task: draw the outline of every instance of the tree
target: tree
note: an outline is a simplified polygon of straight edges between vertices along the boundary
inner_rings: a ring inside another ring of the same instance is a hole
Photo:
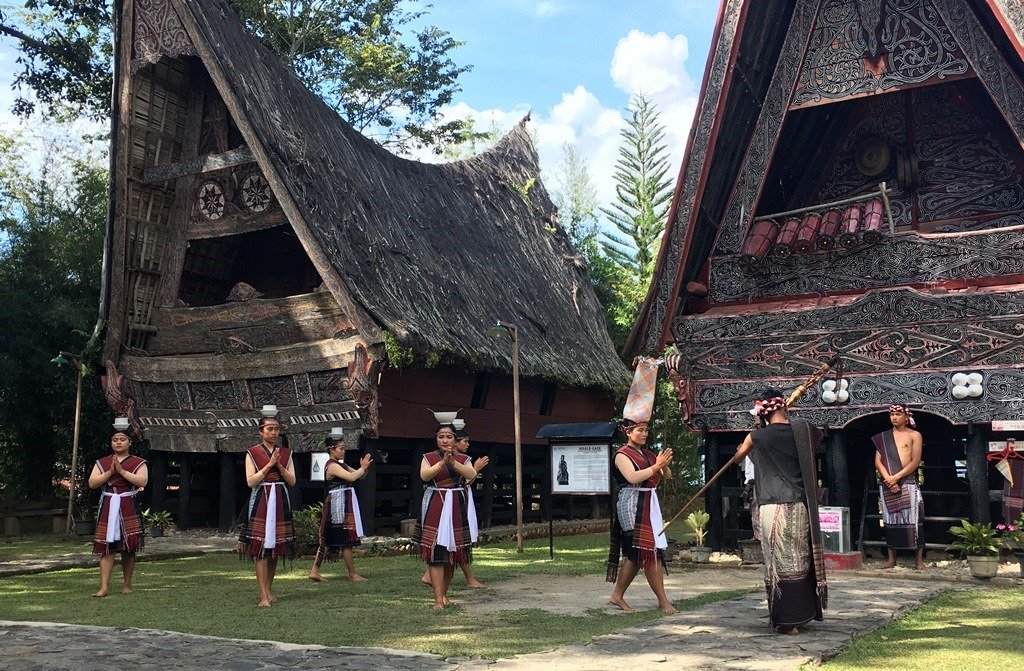
[[[598,204],[597,193],[592,181],[587,163],[575,144],[565,143],[562,147],[562,160],[554,177],[553,200],[559,211],[559,220],[574,245],[588,262],[597,250],[594,241],[598,232],[597,212]]]
[[[255,35],[312,90],[358,130],[397,150],[455,139],[462,128],[461,121],[438,123],[438,112],[460,90],[458,78],[471,68],[454,64],[450,53],[462,44],[435,25],[412,31],[412,25],[422,20],[426,12],[405,10],[406,0],[230,0],[249,31]],[[20,54],[18,61],[23,68],[16,78],[15,85],[34,94],[37,101],[21,94],[13,109],[25,117],[37,110],[48,116],[108,117],[111,90],[112,30],[111,2],[107,0],[27,0],[22,16],[0,13],[0,35],[16,41]]]
[[[82,351],[96,321],[102,249],[107,209],[107,172],[99,159],[52,141],[42,143],[43,168],[34,169],[23,161],[26,140],[0,135],[0,304],[4,305],[5,330],[0,349],[0,496],[44,499],[51,495],[54,478],[67,477],[75,390],[75,374],[50,363],[59,350]],[[98,362],[86,361],[92,371],[83,387],[82,465],[91,468],[91,458],[105,449],[109,413],[94,372]]]
[[[669,159],[664,140],[665,136],[664,127],[660,124],[656,107],[642,95],[636,95],[630,100],[628,125],[621,131],[622,141],[614,175],[616,186],[616,201],[608,208],[602,208],[614,230],[604,232],[603,248],[607,256],[626,271],[627,279],[641,300],[651,279],[672,193],[671,179],[668,175]]]

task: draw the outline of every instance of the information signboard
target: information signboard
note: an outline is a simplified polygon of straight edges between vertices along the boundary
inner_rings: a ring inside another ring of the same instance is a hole
[[[610,449],[608,443],[552,443],[551,450],[552,494],[610,494]]]
[[[324,471],[328,460],[329,460],[329,454],[325,452],[321,453],[313,453],[311,461],[311,473],[310,477],[311,481],[324,481],[325,477]]]

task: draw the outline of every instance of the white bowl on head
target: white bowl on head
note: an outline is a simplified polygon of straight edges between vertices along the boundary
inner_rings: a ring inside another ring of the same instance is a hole
[[[465,420],[457,418],[451,422],[453,428],[459,431],[465,428]]]
[[[275,417],[278,413],[278,409],[276,405],[270,404],[266,404],[262,406],[261,411],[262,416],[267,417]]]
[[[450,425],[457,417],[458,411],[451,412],[432,412],[439,425]]]
[[[336,439],[342,439],[344,436],[344,431],[342,427],[332,427],[330,433],[330,437]]]
[[[114,429],[118,431],[123,431],[129,428],[130,422],[127,417],[118,417],[114,419],[113,425]]]

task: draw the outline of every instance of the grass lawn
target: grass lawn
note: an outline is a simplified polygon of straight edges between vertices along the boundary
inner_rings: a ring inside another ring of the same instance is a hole
[[[1020,617],[1024,610],[1024,589],[988,589],[944,593],[901,619],[855,640],[853,645],[823,667],[828,671],[857,671],[881,669],[899,669],[903,671],[919,671],[976,669],[988,671],[1018,671],[1024,667],[1024,637]]]
[[[80,569],[0,579],[0,619],[47,621],[110,626],[133,626],[218,636],[337,646],[381,646],[425,651],[448,656],[478,656],[493,658],[549,649],[662,617],[658,610],[618,615],[597,608],[577,617],[551,614],[535,608],[469,616],[457,606],[438,614],[432,612],[429,589],[418,581],[425,565],[412,556],[358,558],[357,569],[371,580],[357,585],[337,578],[341,564],[324,567],[330,581],[317,585],[306,578],[311,560],[298,560],[291,570],[280,572],[274,586],[280,600],[272,609],[256,609],[257,592],[252,567],[231,555],[221,555],[137,563],[134,594],[126,598],[117,591],[104,600],[90,597],[97,585],[97,569]],[[511,542],[474,549],[474,574],[486,583],[532,573],[541,585],[546,574],[603,576],[608,534],[556,538],[556,560],[548,562],[547,539],[527,542],[525,555],[517,555]],[[680,610],[744,594],[746,589],[675,602]],[[456,576],[451,596],[457,600],[463,591],[461,574]],[[121,568],[115,567],[112,588],[119,586]],[[649,589],[640,576],[634,589]]]
[[[75,538],[68,538],[60,534],[42,533],[8,537],[0,537],[0,561],[9,561],[17,559],[32,557],[44,557],[69,554],[89,554],[92,549],[92,541],[91,537],[83,539]]]

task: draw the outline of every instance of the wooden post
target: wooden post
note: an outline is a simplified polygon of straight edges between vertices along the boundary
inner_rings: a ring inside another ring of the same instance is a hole
[[[419,442],[413,450],[410,466],[410,490],[411,494],[408,507],[408,518],[420,519],[421,513],[424,484],[420,476],[420,466],[423,456],[430,448],[430,441],[424,440]]]
[[[977,425],[969,422],[968,427],[967,452],[967,472],[970,495],[972,522],[986,524],[991,522],[988,484],[988,470],[987,451],[985,441],[981,431]]]
[[[179,529],[186,530],[190,528],[191,480],[191,453],[180,453],[179,490],[177,525]]]
[[[847,455],[847,445],[843,429],[829,430],[826,440],[826,450],[825,454],[828,479],[826,484],[829,488],[831,505],[842,507],[850,507],[850,480]]]
[[[74,534],[73,507],[76,488],[78,448],[82,397],[83,365],[80,360],[75,360],[77,375],[75,409],[73,428],[72,461],[69,482],[69,493],[65,531],[69,535]]]
[[[541,507],[540,514],[542,520],[550,520],[552,517],[552,489],[553,475],[550,451],[550,444],[549,444],[544,464],[542,479],[540,490]]]
[[[149,468],[149,486],[151,493],[151,506],[154,511],[163,511],[167,509],[166,496],[166,486],[167,482],[166,469],[167,456],[165,452],[157,451],[150,451],[147,461]]]
[[[229,531],[233,524],[235,517],[236,483],[238,479],[236,471],[236,459],[234,454],[227,452],[220,452],[219,530],[223,532]]]
[[[705,509],[710,516],[707,540],[709,546],[716,550],[720,550],[722,545],[722,524],[721,485],[717,480],[709,488],[705,495]],[[721,460],[720,441],[718,434],[708,433],[705,439],[705,480],[712,478],[719,469]]]
[[[377,474],[379,469],[371,468],[368,476],[357,481],[355,487],[360,506],[364,531],[368,535],[375,535],[376,523],[375,524],[376,510]],[[360,436],[360,448],[369,453],[376,464],[380,463],[376,439],[370,439]]]
[[[506,324],[512,338],[512,363],[513,385],[514,416],[515,458],[515,484],[517,553],[523,553],[523,485],[520,413],[519,357],[519,346],[516,327]]]
[[[495,483],[497,467],[495,446],[492,443],[488,448],[487,455],[490,461],[488,466],[485,470],[483,497],[483,509],[481,519],[481,524],[482,528],[487,528],[492,527]]]

